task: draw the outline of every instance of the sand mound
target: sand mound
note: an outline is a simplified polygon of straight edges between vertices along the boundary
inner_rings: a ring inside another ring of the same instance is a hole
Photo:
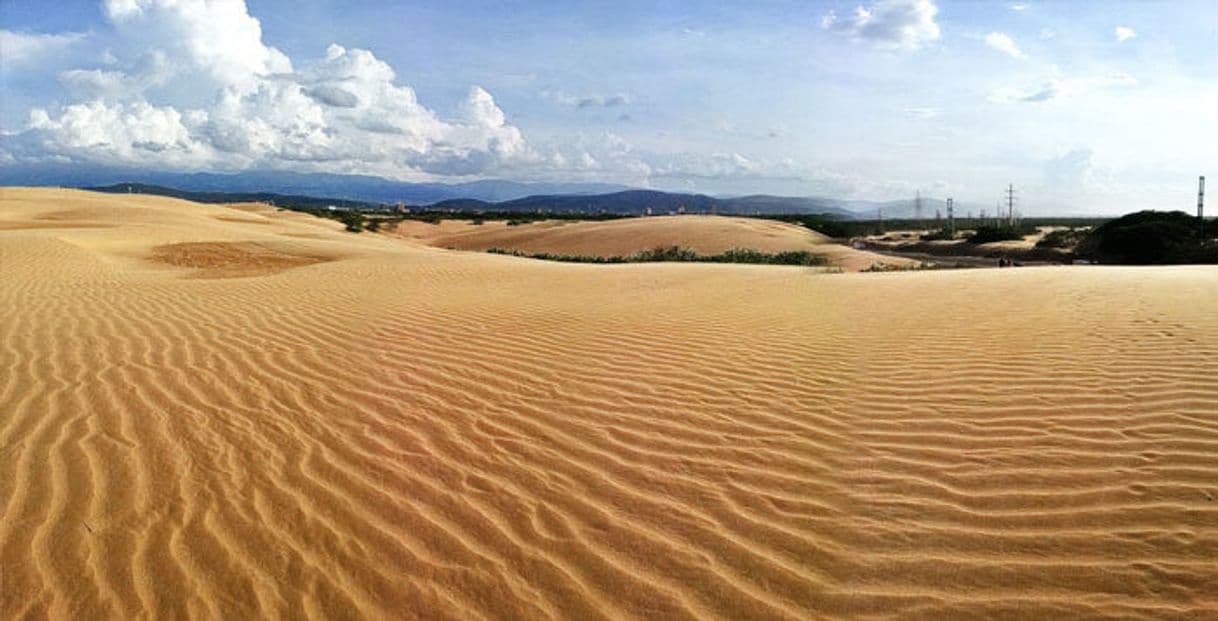
[[[747,218],[690,215],[622,219],[606,221],[545,221],[509,226],[504,221],[493,221],[478,225],[460,221],[446,220],[437,225],[407,220],[399,225],[394,234],[437,247],[481,251],[497,248],[533,253],[597,256],[624,256],[659,247],[678,246],[691,248],[703,255],[718,254],[733,248],[746,248],[764,252],[805,251],[826,257],[850,271],[863,269],[878,261],[901,265],[910,261],[860,251],[830,242],[825,236],[801,226],[782,222]]]
[[[296,267],[334,260],[334,256],[298,254],[282,248],[274,248],[269,245],[250,242],[184,242],[153,247],[152,260],[179,267],[193,268],[199,270],[198,276],[215,278],[252,276],[269,274]]]
[[[0,618],[790,618],[1213,618],[1218,612],[1218,274],[1213,268],[1071,268],[831,275],[784,267],[674,264],[591,266],[438,250],[380,236],[333,231],[334,223],[270,213],[270,225],[219,221],[224,208],[149,197],[8,188],[0,191],[0,220],[35,220],[43,213],[101,205],[120,210],[109,229],[0,230]],[[155,247],[200,243],[222,255],[278,250],[344,258],[240,279],[200,279],[149,261]]]

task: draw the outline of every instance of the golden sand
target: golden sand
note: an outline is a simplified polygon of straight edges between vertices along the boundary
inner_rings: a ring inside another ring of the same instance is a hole
[[[545,221],[509,226],[503,221],[492,221],[477,225],[464,221],[448,220],[435,224],[406,220],[395,227],[393,234],[440,248],[483,251],[498,248],[534,254],[541,253],[611,257],[628,255],[658,247],[682,246],[704,255],[719,254],[733,248],[744,248],[770,253],[785,251],[804,251],[821,256],[847,271],[858,271],[876,264],[894,266],[912,264],[913,260],[857,250],[831,241],[823,235],[800,225],[777,221],[721,216],[683,215],[596,221]]]
[[[1218,604],[1218,267],[1072,268],[828,275],[793,267],[673,264],[581,266],[431,248],[384,236],[344,234],[335,223],[257,207],[239,210],[162,198],[56,190],[0,189],[0,618],[571,618],[1215,618]]]

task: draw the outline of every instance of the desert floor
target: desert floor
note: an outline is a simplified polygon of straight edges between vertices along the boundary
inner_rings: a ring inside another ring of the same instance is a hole
[[[335,222],[253,206],[233,208],[154,197],[0,188],[0,618],[641,618],[1213,618],[1218,615],[1218,267],[1056,268],[833,275],[792,267],[679,264],[577,265],[447,250],[385,235],[344,233]]]

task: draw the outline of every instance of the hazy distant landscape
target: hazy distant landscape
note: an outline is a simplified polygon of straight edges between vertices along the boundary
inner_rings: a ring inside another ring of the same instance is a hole
[[[1218,170],[1217,4],[1199,1],[1079,3],[931,0],[549,3],[232,0],[0,0],[0,619],[1218,619],[1218,230],[1204,176]]]

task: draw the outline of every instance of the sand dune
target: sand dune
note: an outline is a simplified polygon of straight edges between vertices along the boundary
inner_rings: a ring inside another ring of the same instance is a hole
[[[1075,268],[829,275],[788,267],[672,264],[591,266],[429,248],[384,236],[344,234],[336,223],[256,208],[236,209],[153,197],[0,188],[0,618],[453,618],[1214,618],[1218,613],[1218,272],[1209,267]]]
[[[553,220],[509,226],[503,221],[492,221],[477,225],[464,221],[445,220],[437,225],[408,220],[396,226],[393,234],[437,247],[481,251],[497,248],[526,252],[594,256],[624,256],[658,247],[678,246],[690,248],[704,255],[718,254],[733,248],[746,248],[770,253],[797,250],[824,256],[847,271],[859,271],[877,263],[904,265],[914,261],[854,249],[831,241],[823,235],[799,225],[776,221],[722,216],[683,215],[598,221],[569,222]]]

